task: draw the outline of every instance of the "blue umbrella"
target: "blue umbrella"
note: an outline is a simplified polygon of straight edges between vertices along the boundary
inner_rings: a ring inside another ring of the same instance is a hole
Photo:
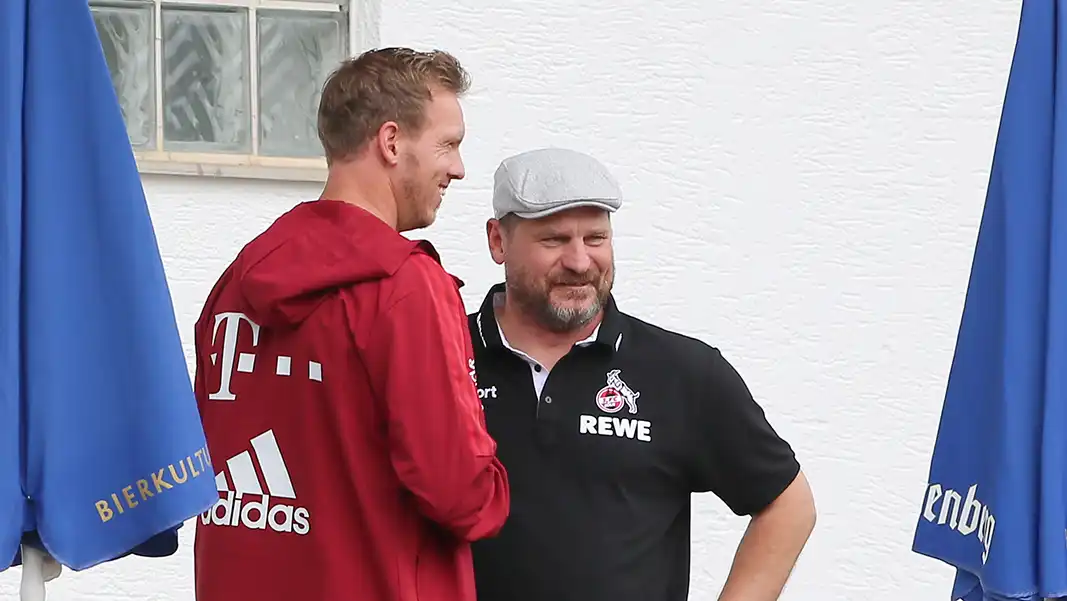
[[[1067,1],[1024,0],[1013,62],[1004,101],[990,179],[927,486],[912,549],[958,568],[951,599],[1033,601],[1067,595],[1067,407],[1067,131],[1067,39],[1058,38],[1059,25],[1067,18]]]
[[[176,531],[183,522],[212,507],[218,496],[153,228],[119,106],[87,0],[1,0],[0,9],[0,125],[0,353],[0,571],[20,562],[20,545],[28,560],[42,550],[61,564],[78,571],[127,555],[168,555],[177,548]]]

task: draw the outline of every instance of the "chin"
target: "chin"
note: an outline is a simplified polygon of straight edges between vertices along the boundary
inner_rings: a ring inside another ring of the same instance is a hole
[[[425,223],[424,227],[428,227],[434,224],[436,221],[438,213],[436,209],[425,216],[424,223]]]
[[[551,305],[558,311],[562,311],[580,313],[589,312],[595,303],[592,299],[582,299],[568,299],[568,300],[552,302]]]
[[[434,221],[431,217],[431,219],[413,219],[400,225],[398,228],[398,232],[405,232],[423,229],[432,225]]]

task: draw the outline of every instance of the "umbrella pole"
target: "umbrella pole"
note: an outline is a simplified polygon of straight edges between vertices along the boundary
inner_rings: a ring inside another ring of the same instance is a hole
[[[22,545],[21,550],[23,564],[20,593],[20,601],[45,601],[44,554],[39,550],[29,545]]]

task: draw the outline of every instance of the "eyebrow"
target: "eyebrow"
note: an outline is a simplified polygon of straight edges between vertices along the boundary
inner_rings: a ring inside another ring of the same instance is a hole
[[[561,237],[572,238],[576,237],[568,231],[553,228],[548,226],[543,229],[536,232],[537,237]],[[608,235],[610,229],[606,228],[597,228],[588,232],[581,236],[582,237],[600,235]]]

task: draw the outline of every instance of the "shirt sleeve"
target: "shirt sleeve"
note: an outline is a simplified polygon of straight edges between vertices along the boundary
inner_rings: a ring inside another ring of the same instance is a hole
[[[487,432],[484,416],[473,379],[473,356],[465,313],[454,281],[433,259],[422,255],[413,255],[396,275],[399,287],[395,300],[378,316],[365,349],[372,385],[382,402],[387,417],[391,462],[399,479],[412,494],[422,514],[470,542],[495,534],[502,526],[509,512],[510,494],[505,469],[496,457],[496,443]]]
[[[691,441],[694,463],[693,492],[713,492],[737,515],[754,515],[768,506],[793,482],[801,468],[790,445],[778,435],[766,418],[764,411],[755,401],[741,376],[716,348],[702,377],[702,386],[690,398],[696,405],[693,412],[695,439]]]

